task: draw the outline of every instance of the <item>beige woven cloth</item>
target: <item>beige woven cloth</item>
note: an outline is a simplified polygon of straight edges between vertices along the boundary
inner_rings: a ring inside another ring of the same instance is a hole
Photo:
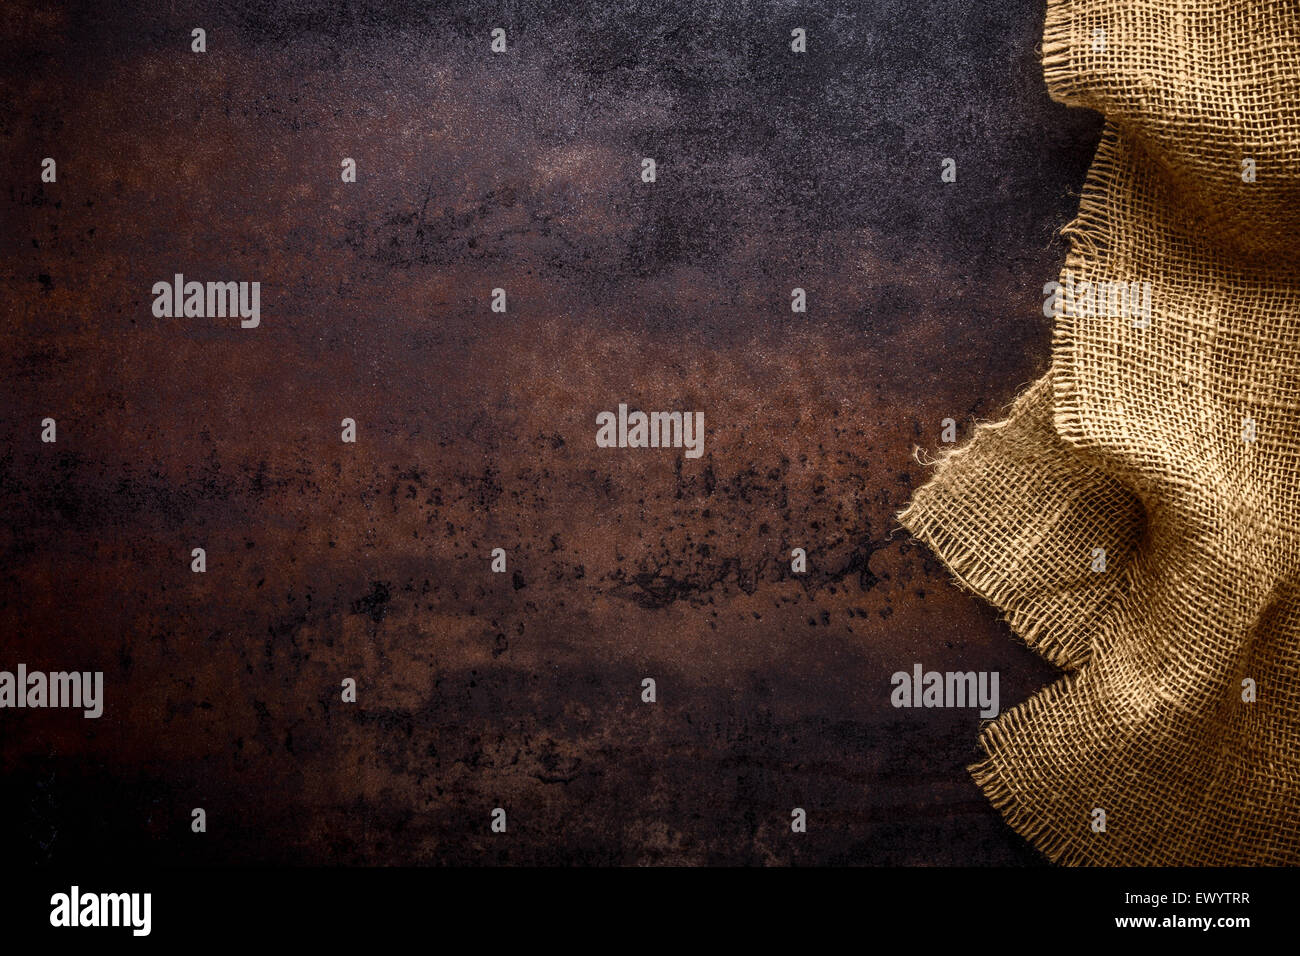
[[[1053,860],[1067,864],[1296,864],[1300,858],[1300,277],[1300,4],[1293,0],[1051,0],[1045,26],[1042,63],[1052,97],[1103,112],[1108,122],[1073,222],[1056,323],[1051,371],[1015,402],[1006,421],[978,428],[970,442],[947,457],[899,520],[940,555],[960,580],[1002,609],[1014,631],[1068,673],[1032,698],[983,726],[980,742],[986,756],[970,771],[1012,827]],[[1141,283],[1149,283],[1149,311],[1143,308]]]

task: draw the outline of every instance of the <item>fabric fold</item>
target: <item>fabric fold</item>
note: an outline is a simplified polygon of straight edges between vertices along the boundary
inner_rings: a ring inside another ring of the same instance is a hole
[[[974,778],[1012,826],[1054,861],[1081,864],[1293,864],[1300,861],[1300,323],[1300,278],[1289,251],[1300,232],[1300,84],[1296,4],[1201,0],[1055,0],[1048,5],[1042,53],[1045,78],[1055,99],[1104,111],[1108,123],[1087,178],[1060,277],[1051,372],[1016,401],[1006,421],[985,428],[945,460],[899,520],[937,552],[958,578],[1003,610],[1012,629],[1068,675],[983,727]]]
[[[1105,613],[1122,589],[1122,572],[1141,537],[1146,520],[1139,501],[1127,489],[1074,453],[1053,428],[1052,375],[1047,375],[1018,398],[1006,421],[978,427],[973,439],[947,457],[937,478],[920,488],[899,520],[911,533],[931,547],[966,586],[999,608],[1013,630],[1048,661],[1065,668],[1081,666],[1091,655],[1090,642],[1095,620]],[[1091,570],[1104,561],[1105,572]]]

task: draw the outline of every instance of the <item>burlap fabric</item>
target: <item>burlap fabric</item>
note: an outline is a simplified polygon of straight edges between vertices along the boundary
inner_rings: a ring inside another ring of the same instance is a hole
[[[899,520],[936,551],[963,582],[1001,608],[1015,632],[1068,673],[1056,683],[982,727],[984,756],[971,773],[1011,825],[1054,861],[1070,864],[1294,864],[1300,861],[1300,277],[1292,245],[1300,236],[1300,4],[1291,0],[1056,0],[1049,2],[1043,47],[1044,74],[1054,99],[1103,111],[1108,123],[1084,189],[1060,283],[1076,294],[1060,299],[1050,373],[1018,399],[1005,422],[980,428],[968,444],[948,456]],[[1134,295],[1089,295],[1089,289],[1138,290],[1149,282],[1149,311]],[[1105,831],[1094,826],[1096,808],[1105,811]]]

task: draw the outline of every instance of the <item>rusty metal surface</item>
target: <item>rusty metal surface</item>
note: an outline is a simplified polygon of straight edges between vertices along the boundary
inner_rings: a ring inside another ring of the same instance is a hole
[[[1036,59],[1042,3],[714,4],[318,4],[48,4],[7,2],[0,130],[6,159],[0,437],[0,665],[105,671],[105,716],[32,711],[0,712],[0,840],[15,863],[126,857],[137,862],[907,864],[1038,863],[967,778],[979,721],[974,711],[893,710],[888,675],[912,666],[1000,671],[1004,709],[1054,678],[982,603],[964,592],[893,520],[925,473],[911,450],[936,447],[941,418],[989,418],[1047,366],[1050,326],[1039,310],[1100,124],[1048,101]],[[706,413],[705,454],[596,448],[594,416],[621,403]],[[174,275],[262,282],[262,323],[152,316],[151,285]],[[808,28],[810,53],[789,53],[789,29]],[[790,548],[808,549],[810,573],[789,573]],[[808,289],[809,314],[790,314],[792,286]],[[941,157],[958,158],[959,182],[939,183]],[[491,27],[508,29],[508,53],[488,52]],[[789,833],[793,806],[809,810],[808,833]],[[509,552],[509,574],[489,573],[492,548]],[[206,808],[209,833],[190,833],[190,808]],[[506,807],[509,833],[489,833],[488,814]],[[58,159],[58,183],[39,182],[43,156]],[[43,417],[58,420],[57,445],[38,440]],[[208,572],[190,572],[190,548],[207,548]],[[508,313],[488,310],[492,288],[508,289]],[[658,182],[640,182],[641,157],[657,158]],[[359,703],[340,702],[342,678],[358,680]],[[192,27],[206,28],[208,53],[190,53]],[[343,417],[358,421],[357,444],[339,442]],[[358,182],[340,182],[342,157],[358,160]],[[645,676],[658,680],[659,702],[639,701]]]

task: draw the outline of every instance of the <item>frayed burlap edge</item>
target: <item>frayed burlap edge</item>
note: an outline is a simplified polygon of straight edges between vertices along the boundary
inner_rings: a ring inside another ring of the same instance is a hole
[[[912,503],[895,518],[912,536],[926,545],[940,560],[961,586],[984,599],[997,608],[1010,628],[1026,645],[1055,666],[1066,670],[1076,666],[1077,662],[1051,629],[1049,621],[1033,609],[1017,606],[1013,601],[1016,583],[997,567],[970,541],[953,531],[943,515],[926,500],[930,491],[944,482],[943,465],[954,458],[980,447],[979,438],[984,432],[1002,427],[1006,421],[989,425],[979,425],[970,441],[936,462],[939,470],[914,496]]]
[[[1055,864],[1071,866],[1094,863],[1073,834],[1065,834],[1019,799],[1019,790],[1002,759],[1003,741],[1017,736],[1024,724],[1052,706],[1072,689],[1076,673],[1067,673],[1023,703],[982,724],[977,744],[985,756],[966,768],[972,778],[1010,828]],[[915,537],[930,548],[960,583],[997,607],[1014,633],[1048,662],[1068,670],[1077,666],[1049,629],[1050,622],[1032,610],[1009,605],[1016,584],[951,531],[941,515],[924,506],[924,490],[942,479],[938,473],[896,518]],[[1107,123],[1082,191],[1078,213],[1060,233],[1071,242],[1061,273],[1084,269],[1099,254],[1108,217],[1103,198],[1116,167],[1114,155],[1119,132]],[[1045,79],[1053,98],[1065,104],[1073,101],[1076,74],[1071,62],[1076,49],[1070,0],[1048,0],[1041,57]],[[1068,444],[1079,445],[1084,438],[1074,387],[1075,342],[1071,326],[1058,320],[1053,336],[1054,366],[1048,374],[1054,402],[1053,424],[1059,436]],[[980,427],[970,441],[943,461],[977,446],[981,431],[1002,427],[1006,421]]]

